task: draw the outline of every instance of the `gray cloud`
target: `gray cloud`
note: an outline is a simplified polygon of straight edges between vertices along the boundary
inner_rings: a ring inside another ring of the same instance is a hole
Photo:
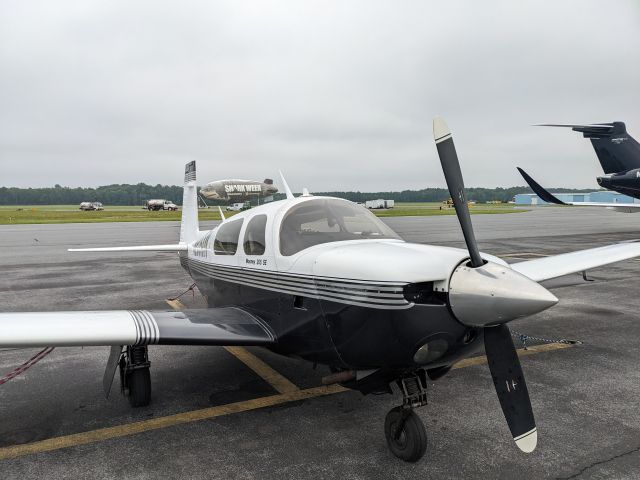
[[[380,190],[445,186],[431,136],[431,119],[438,114],[446,117],[453,131],[468,186],[509,186],[523,183],[514,166],[524,166],[548,185],[595,188],[600,169],[589,144],[573,132],[532,127],[532,123],[625,121],[631,133],[640,137],[640,66],[637,61],[640,42],[640,8],[636,1],[616,2],[615,8],[604,8],[602,2],[586,0],[545,4],[538,2],[389,2],[362,1],[340,2],[129,2],[88,0],[83,2],[2,2],[0,10],[0,184],[20,186],[97,185],[108,183],[179,183],[183,162],[197,158],[202,182],[225,177],[271,178],[281,168],[295,189],[306,186],[313,190],[353,189]]]

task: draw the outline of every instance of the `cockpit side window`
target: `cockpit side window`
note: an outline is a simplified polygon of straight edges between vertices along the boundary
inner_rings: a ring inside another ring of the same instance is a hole
[[[289,256],[309,247],[324,243],[339,241],[361,239],[401,239],[397,234],[365,208],[345,200],[335,199],[315,199],[298,204],[291,208],[282,221],[280,229],[280,253],[284,256]]]
[[[237,250],[240,231],[243,223],[243,219],[238,219],[240,220],[229,221],[222,224],[217,231],[214,243],[214,255],[235,255]]]
[[[266,231],[267,215],[261,214],[253,217],[249,222],[246,228],[244,238],[243,247],[246,255],[263,255],[266,248],[265,233]]]

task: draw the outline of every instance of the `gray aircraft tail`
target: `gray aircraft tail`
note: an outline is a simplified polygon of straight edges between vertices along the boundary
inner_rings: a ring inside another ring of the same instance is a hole
[[[539,126],[544,126],[563,127],[570,128],[574,131],[583,133],[583,137],[590,139],[599,160],[603,169],[605,174],[624,172],[634,169],[640,168],[640,144],[632,137],[627,133],[625,123],[617,121],[610,123],[602,123],[586,125],[544,124]]]

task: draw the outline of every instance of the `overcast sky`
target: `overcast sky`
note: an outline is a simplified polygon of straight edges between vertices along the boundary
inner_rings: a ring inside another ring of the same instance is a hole
[[[602,172],[589,142],[570,130],[532,127],[532,123],[626,121],[629,132],[640,141],[640,3],[636,1],[439,1],[199,1],[0,1],[0,186],[94,186],[112,183],[181,183],[184,162],[197,159],[199,183],[225,178],[273,179],[282,168],[293,189],[378,191],[445,186],[432,136],[432,117],[445,116],[453,132],[467,186],[509,186],[525,184],[514,167],[522,166],[546,186],[597,187],[595,177]]]

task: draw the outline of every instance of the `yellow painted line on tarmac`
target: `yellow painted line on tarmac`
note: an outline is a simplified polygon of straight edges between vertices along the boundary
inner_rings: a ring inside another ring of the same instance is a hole
[[[174,309],[177,310],[181,310],[185,308],[185,305],[178,299],[167,299],[166,302],[169,305]]]
[[[555,342],[553,343],[549,343],[527,347],[527,349],[522,348],[517,350],[518,355],[519,357],[536,354],[538,353],[563,349],[574,346],[572,344],[560,343]],[[478,365],[482,365],[487,363],[487,357],[483,355],[464,359],[453,365],[452,369],[458,369]]]
[[[286,403],[339,393],[347,391],[344,387],[337,385],[317,387],[269,396],[181,413],[112,427],[108,427],[80,433],[57,437],[30,443],[0,448],[0,460],[11,459],[27,455],[51,451],[123,437],[145,432],[222,416],[264,408]]]
[[[173,426],[264,408],[282,404],[345,392],[349,390],[339,385],[330,385],[292,391],[269,396],[181,413],[112,427],[108,427],[80,433],[57,437],[35,442],[0,448],[0,460],[12,459],[27,455],[51,451],[113,439]],[[567,348],[573,346],[568,344],[553,343],[529,347],[525,350],[520,348],[517,353],[522,356]],[[463,360],[454,365],[453,369],[465,368],[486,363],[486,356],[481,356]]]
[[[243,347],[235,346],[225,346],[224,348],[247,366],[280,393],[286,393],[300,390],[301,389],[266,363]],[[178,310],[184,309],[185,305],[177,299],[171,300],[167,299],[166,301],[173,309]]]
[[[301,390],[296,385],[271,367],[259,358],[242,347],[232,346],[225,347],[225,349],[232,354],[250,368],[264,380],[269,383],[272,387],[280,393],[286,393]]]

